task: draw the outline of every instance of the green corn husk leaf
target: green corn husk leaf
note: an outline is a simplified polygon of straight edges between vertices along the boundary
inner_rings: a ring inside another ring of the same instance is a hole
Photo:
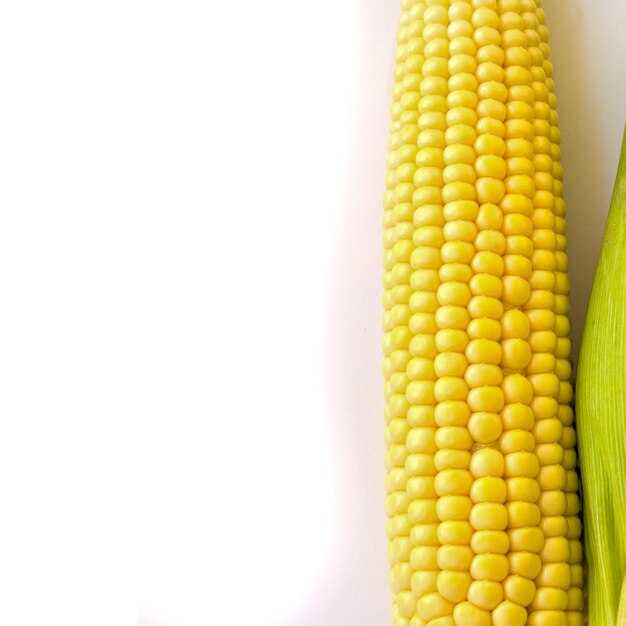
[[[583,488],[584,547],[587,564],[587,594],[589,626],[626,626],[626,599],[620,603],[620,598],[626,597],[626,587],[623,583],[626,572],[626,138],[625,134],[613,196],[609,212],[585,324],[578,367],[576,401],[578,442]]]

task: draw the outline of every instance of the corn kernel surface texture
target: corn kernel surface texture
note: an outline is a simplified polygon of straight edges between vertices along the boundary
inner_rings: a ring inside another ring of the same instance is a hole
[[[541,0],[402,0],[394,73],[384,209],[383,373],[385,381],[386,503],[391,615],[393,626],[577,626],[583,624],[581,524],[571,379],[568,266],[558,119],[546,20]]]

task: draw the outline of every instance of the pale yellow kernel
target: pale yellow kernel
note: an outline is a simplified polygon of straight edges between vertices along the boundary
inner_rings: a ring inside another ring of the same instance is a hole
[[[475,145],[477,135],[476,131],[473,127],[465,125],[457,125],[448,128],[445,133],[445,141],[447,145],[462,144],[470,146]],[[466,75],[457,75],[461,77]]]
[[[413,159],[418,167],[443,167],[443,149],[436,147],[424,147],[418,151],[413,153]]]
[[[468,600],[478,607],[486,611],[490,611],[500,604],[503,598],[503,588],[501,583],[488,580],[480,580],[478,581],[473,581],[469,587],[467,595]]]
[[[470,266],[464,263],[445,263],[439,270],[439,277],[442,282],[463,282],[468,283],[473,274]]]
[[[477,554],[472,560],[470,569],[470,573],[475,580],[490,580],[496,582],[501,582],[507,577],[509,569],[509,565],[507,557],[501,554],[489,553]],[[506,538],[506,533],[501,534]]]
[[[573,586],[567,591],[568,601],[567,607],[569,611],[580,611],[583,609],[584,603],[583,593],[581,589]],[[582,626],[582,619],[578,623]]]
[[[484,412],[473,414],[468,423],[468,429],[475,442],[484,445],[490,444],[497,441],[502,431],[502,421],[500,417],[497,413],[491,413]]]
[[[462,602],[454,607],[453,615],[454,615],[455,624],[461,624],[464,626],[492,626],[491,616],[489,612],[480,608],[469,602]]]
[[[435,371],[434,364],[432,359],[426,359],[419,357],[410,360],[407,366],[407,375],[410,380],[435,380]]]
[[[537,589],[530,608],[534,610],[566,610],[568,607],[568,595],[565,590],[553,587],[539,587]]]
[[[474,245],[476,251],[491,251],[498,255],[502,255],[506,247],[506,241],[504,236],[501,232],[494,230],[482,230],[475,236]]]
[[[413,224],[416,227],[412,237],[415,238],[415,232],[423,227],[436,228],[440,228],[445,225],[445,219],[442,205],[423,205],[419,207],[413,212],[411,207],[411,212]],[[411,242],[416,246],[415,241]],[[440,231],[437,230],[438,236]]]
[[[467,366],[467,361],[463,353],[445,352],[438,355],[437,356],[434,361],[434,371],[438,377],[444,377],[449,376],[460,377],[464,376]]]
[[[446,426],[438,429],[435,438],[438,449],[463,450],[470,450],[473,444],[472,438],[467,429],[467,428],[459,426]]]
[[[509,502],[506,505],[508,516],[508,528],[519,528],[536,526],[540,522],[541,514],[539,508],[536,504],[530,502],[519,501]]]
[[[410,506],[408,498],[404,492],[396,492],[388,495],[385,500],[385,511],[388,517],[400,514],[406,514]]]
[[[397,608],[399,616],[392,613],[392,616],[394,624],[393,626],[406,626],[409,624],[408,619],[414,615],[416,608],[416,597],[408,590],[400,593],[396,599],[396,605],[391,609]]]
[[[459,38],[465,38],[473,36],[473,27],[469,21],[462,20],[458,20],[451,23],[448,27],[448,36],[452,42],[453,41]]]
[[[537,443],[546,443],[559,440],[552,437],[562,437],[562,429],[559,429],[560,420],[552,418],[549,422],[548,419],[557,416],[559,409],[559,403],[555,398],[546,396],[535,396],[530,404],[537,421],[542,423],[533,433],[537,440],[537,435],[541,435]],[[541,436],[542,433],[548,437]]]
[[[509,570],[511,574],[515,574],[532,580],[536,578],[540,571],[542,566],[541,558],[536,554],[525,551],[509,553],[508,557],[509,561]]]
[[[470,513],[469,518],[470,523],[475,530],[505,530],[507,526],[507,513],[506,508],[503,504],[490,502],[486,503],[478,503],[473,506]]]
[[[448,88],[452,91],[462,91],[460,90],[475,91],[478,89],[478,81],[474,75],[464,72],[461,74],[456,74],[448,79]]]
[[[471,462],[471,454],[468,450],[452,449],[447,448],[445,449],[441,449],[436,452],[434,458],[434,464],[437,471],[442,471],[446,469],[468,469]]]
[[[504,276],[502,280],[503,288],[503,301],[511,306],[519,307],[525,304],[530,296],[530,286],[527,280],[518,276]]]
[[[499,323],[497,320],[486,318],[477,318],[471,320],[467,328],[467,332],[470,339],[485,339],[499,341],[501,334],[501,328]]]
[[[443,230],[441,227],[428,225],[429,226],[420,226],[415,229],[413,236],[413,243],[415,246],[436,247],[440,246],[444,243]],[[414,251],[415,256],[417,256]]]
[[[526,609],[508,600],[504,600],[501,604],[494,609],[492,613],[492,620],[493,626],[526,626],[527,620],[527,613]]]
[[[433,345],[434,349],[433,358],[440,352],[451,351],[464,352],[469,342],[469,338],[464,330],[454,329],[444,329],[437,332]],[[419,355],[422,356],[430,356],[430,354]]]
[[[467,571],[470,567],[474,554],[470,547],[466,545],[444,545],[439,548],[438,553],[438,564],[440,568],[455,571]]]
[[[453,609],[454,605],[444,598],[437,592],[432,592],[421,597],[417,602],[416,609],[419,616],[426,621],[445,615],[451,614]]]
[[[485,155],[495,155],[501,157],[503,157],[505,153],[505,142],[499,137],[492,135],[484,135],[476,138],[473,145],[475,151],[478,156]]]
[[[476,126],[478,118],[476,112],[473,108],[465,107],[456,107],[451,109],[447,112],[446,119],[448,126],[452,127],[460,125],[470,126],[471,127]]]
[[[474,452],[471,459],[470,470],[475,479],[487,476],[498,477],[502,477],[504,473],[504,458],[501,452],[493,448],[483,448]]]
[[[427,523],[434,523],[438,521],[437,506],[437,500],[420,499],[412,501],[408,506],[408,515],[411,522],[416,524]],[[424,569],[428,569],[425,566]]]
[[[504,103],[493,98],[480,100],[477,106],[476,111],[479,118],[492,118],[504,123],[506,116],[506,107]]]
[[[528,374],[532,374],[549,373],[554,371],[556,366],[556,359],[553,354],[545,353],[537,353],[532,355],[526,370]]]
[[[566,562],[561,562],[557,563],[549,563],[543,564],[535,581],[537,587],[557,587],[566,590],[568,589],[571,583],[571,572],[570,565]]]
[[[512,478],[508,478],[506,482],[509,501],[515,501],[519,500],[534,503],[538,502],[540,495],[540,488],[538,483],[535,479],[522,476]]]
[[[517,551],[527,551],[537,553],[541,550],[544,544],[544,537],[540,528],[536,527],[528,527],[524,528],[511,529],[508,532],[510,543],[510,550],[514,552]]]
[[[528,237],[520,235],[506,236],[506,250],[507,254],[516,255],[521,255],[529,258],[533,252],[533,245],[531,239]]]
[[[483,363],[497,365],[500,363],[502,356],[502,349],[500,344],[496,341],[485,339],[477,339],[469,342],[465,352],[469,363]]]
[[[426,453],[428,452],[433,453],[437,450],[435,443],[435,435],[436,429],[427,427],[415,427],[409,432],[407,438],[407,451],[414,452]]]
[[[506,162],[500,156],[494,155],[482,155],[476,159],[474,167],[478,176],[484,178],[503,179],[506,174]]]
[[[516,574],[507,577],[503,583],[504,595],[506,599],[519,605],[525,607],[531,603],[535,593],[535,585],[532,580]]]
[[[533,290],[537,290],[542,289],[550,291],[558,292],[557,281],[555,273],[543,270],[537,270],[532,272],[529,279],[529,283]]]
[[[514,452],[525,451],[532,452],[535,446],[535,441],[532,433],[525,430],[517,429],[505,431],[500,438],[499,443],[500,450],[506,455]]]
[[[481,83],[476,94],[482,99],[493,99],[503,103],[507,102],[508,91],[503,82],[499,82],[491,81],[492,82]]]
[[[438,573],[435,568],[428,570],[421,567],[420,559],[417,555],[414,559],[412,558],[413,563],[419,567],[418,571],[414,572],[411,578],[411,590],[416,597],[420,597],[427,593],[435,591],[437,587],[437,577]],[[435,558],[436,556],[436,547],[435,550]]]
[[[479,62],[483,62],[490,61],[502,65],[504,61],[504,52],[500,46],[495,45],[491,45],[483,46],[477,50],[476,57]]]
[[[439,308],[436,313],[436,323],[439,329],[456,329],[461,330],[467,327],[469,320],[469,313],[465,307],[450,305],[444,305]]]
[[[502,282],[499,277],[488,274],[474,274],[470,280],[469,285],[472,295],[482,295],[492,297],[497,299],[502,297]]]
[[[537,475],[537,481],[542,489],[546,491],[553,490],[563,490],[567,482],[566,470],[560,465],[541,466]]]
[[[457,144],[446,147],[443,154],[444,161],[446,165],[462,164],[471,165],[474,163],[475,157],[475,152],[471,146]]]
[[[479,98],[475,92],[468,90],[451,91],[447,97],[447,105],[449,109],[461,106],[475,109]]]
[[[498,206],[494,204],[483,204],[480,208],[476,217],[476,226],[481,230],[500,230],[503,223],[503,216],[502,212]]]
[[[468,242],[457,241],[453,242],[446,242],[441,248],[440,254],[441,258],[444,263],[453,263],[470,264],[473,258],[475,251],[474,246]]]
[[[434,381],[418,380],[414,380],[407,386],[406,397],[409,403],[417,405],[423,404],[428,405],[434,403],[436,393]]]
[[[517,338],[507,339],[501,343],[502,358],[501,359],[502,367],[507,369],[518,370],[524,369],[530,360],[531,355],[530,348],[527,341]]]
[[[502,370],[496,365],[484,364],[473,364],[468,367],[465,372],[464,377],[469,387],[473,388],[487,386],[499,386],[502,381]]]
[[[535,331],[542,330],[553,330],[558,336],[559,334],[555,325],[556,319],[555,314],[551,311],[538,309],[525,311],[530,323],[531,330]],[[569,324],[567,330],[569,333]]]
[[[470,472],[466,470],[451,469],[447,469],[438,473],[434,480],[434,489],[438,495],[465,495],[469,493],[473,480]]]
[[[504,262],[501,256],[489,251],[477,252],[471,262],[471,266],[476,274],[486,273],[501,277],[504,272]],[[440,263],[441,256],[439,249],[431,249],[434,251],[428,256],[425,252],[418,255],[413,254],[416,259],[414,264],[412,257],[412,266],[416,269],[423,267],[427,267],[431,264]]]
[[[414,269],[438,269],[441,264],[441,257],[440,250],[437,248],[425,246],[421,246],[413,251],[411,255],[411,264]]]
[[[466,572],[446,570],[439,573],[437,580],[437,588],[442,597],[453,603],[458,603],[464,601],[467,597],[468,590],[472,580],[470,575]]]
[[[527,376],[532,385],[535,395],[556,396],[559,394],[561,383],[556,375],[552,373],[543,373],[539,374],[534,374]]]
[[[489,554],[506,555],[509,550],[509,542],[508,535],[503,530],[479,530],[472,535],[471,546],[473,551],[477,554]]]
[[[533,453],[525,451],[514,452],[516,453],[507,454],[504,458],[505,469],[504,474],[506,478],[519,477],[527,477],[532,478],[536,476],[539,470],[538,461]]]
[[[427,291],[417,291],[410,297],[410,310],[414,312],[432,313],[436,311],[438,304],[437,296],[435,293]]]
[[[505,192],[505,187],[503,182],[496,178],[489,177],[487,178],[478,178],[475,184],[477,200],[481,203],[491,203],[498,204],[502,199]]]
[[[479,135],[492,135],[504,139],[506,130],[505,125],[500,120],[492,118],[480,118],[476,124],[476,130]]]
[[[439,543],[442,545],[469,545],[473,533],[473,529],[468,521],[453,521],[444,521],[439,524],[437,534]]]
[[[436,498],[437,494],[434,486],[435,478],[431,476],[426,476],[422,477],[412,477],[408,480],[406,488],[407,496],[411,499],[425,499]]]
[[[473,221],[478,211],[478,205],[475,201],[469,200],[457,200],[446,204],[443,212],[446,220],[450,221],[460,220]]]
[[[532,386],[525,376],[518,374],[511,374],[504,377],[502,384],[502,388],[504,395],[506,404],[514,406],[518,403],[522,405],[529,405],[533,396]],[[507,425],[507,430],[511,429]]]
[[[485,27],[498,28],[499,24],[498,15],[496,11],[486,7],[476,8],[471,17],[472,24],[476,28]]]
[[[550,537],[546,539],[540,554],[541,558],[544,563],[556,563],[568,561],[570,557],[570,543],[566,537]]]
[[[514,213],[522,214],[528,216],[532,213],[534,206],[535,206],[532,199],[520,194],[506,194],[499,205],[505,214]]]
[[[501,300],[487,296],[473,296],[468,305],[467,310],[468,314],[474,319],[483,318],[489,318],[495,320],[499,320],[503,313],[503,304]],[[494,253],[488,252],[489,255]]]
[[[470,498],[466,496],[448,495],[438,498],[436,505],[436,513],[440,521],[453,520],[468,520],[472,507]]]
[[[499,82],[503,82],[505,75],[504,69],[498,64],[491,62],[485,62],[479,64],[475,70],[477,78],[480,83],[485,83],[490,81]]]
[[[438,379],[434,384],[434,398],[439,402],[450,400],[465,400],[468,395],[468,385],[462,377],[447,376]]]
[[[428,453],[415,453],[417,454],[412,454],[406,458],[406,470],[408,475],[434,475],[437,470],[435,466],[432,454]]]
[[[472,296],[469,286],[467,284],[460,282],[446,282],[439,287],[437,293],[437,298],[441,306],[450,305],[466,307]]]
[[[438,404],[434,410],[434,416],[436,421],[439,426],[454,425],[467,425],[471,412],[466,402],[462,401],[446,401]]]
[[[505,503],[507,497],[506,484],[502,479],[491,476],[485,476],[475,480],[470,491],[470,497],[475,504],[481,502],[488,502]]]

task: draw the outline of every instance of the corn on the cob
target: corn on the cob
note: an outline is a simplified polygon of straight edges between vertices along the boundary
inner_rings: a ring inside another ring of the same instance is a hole
[[[556,104],[544,14],[539,0],[403,0],[394,73],[391,134],[384,202],[384,352],[388,537],[394,626],[562,626],[582,624],[582,576],[575,445],[571,399],[567,261]]]

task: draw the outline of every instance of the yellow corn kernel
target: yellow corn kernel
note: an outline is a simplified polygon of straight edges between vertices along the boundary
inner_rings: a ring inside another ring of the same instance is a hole
[[[505,530],[508,521],[506,509],[504,505],[499,503],[484,502],[475,504],[471,509],[469,516],[470,523],[475,530]]]
[[[519,605],[525,607],[530,605],[534,597],[536,588],[533,581],[517,574],[514,574],[507,577],[503,583],[504,595],[506,599]]]
[[[439,573],[437,579],[437,589],[442,597],[451,602],[456,603],[464,601],[467,597],[468,590],[472,580],[470,575],[464,571],[460,571],[444,570]]]
[[[465,626],[491,626],[492,622],[490,613],[487,611],[478,607],[470,602],[462,602],[454,607],[453,613],[455,624],[462,624]]]
[[[475,451],[472,455],[470,470],[475,479],[486,476],[501,477],[504,475],[504,458],[501,452],[493,448],[486,448]]]
[[[514,603],[507,599],[494,609],[492,613],[492,618],[493,626],[525,626],[527,622],[527,613],[526,609],[515,603]]]
[[[472,415],[468,423],[468,430],[470,434],[475,442],[484,445],[492,443],[498,440],[502,432],[502,419],[498,413],[488,412],[479,412]]]
[[[509,549],[509,539],[505,532],[498,530],[478,530],[472,535],[471,546],[473,550],[476,554],[494,553],[495,554],[506,555]]]
[[[486,611],[490,611],[500,604],[503,598],[503,587],[501,583],[488,580],[474,580],[470,585],[467,592],[467,599],[475,606]]]

